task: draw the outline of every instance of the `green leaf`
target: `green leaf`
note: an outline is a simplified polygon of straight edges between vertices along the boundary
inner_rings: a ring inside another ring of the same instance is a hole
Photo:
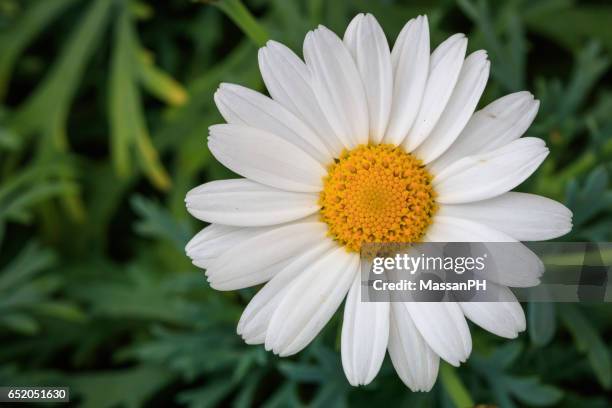
[[[517,91],[523,88],[525,75],[525,60],[526,40],[519,12],[514,3],[507,3],[502,7],[495,8],[498,12],[494,18],[491,12],[488,1],[480,0],[474,2],[470,0],[458,0],[457,3],[466,16],[476,24],[477,30],[473,35],[484,44],[491,58],[492,64],[492,74],[505,89],[511,91]]]
[[[156,150],[151,143],[144,115],[138,87],[138,58],[139,46],[135,36],[131,13],[128,7],[124,5],[121,10],[119,19],[115,26],[115,41],[111,67],[110,88],[108,107],[111,124],[112,145],[112,155],[118,174],[124,178],[131,173],[131,150],[135,149],[144,172],[158,188],[165,190],[169,188],[171,181],[160,161]]]
[[[134,196],[131,201],[132,206],[137,213],[142,217],[142,220],[136,224],[136,230],[141,234],[145,236],[168,240],[174,244],[176,249],[182,253],[186,244],[191,237],[191,230],[186,225],[175,220],[167,210],[157,203],[140,196]]]
[[[445,390],[451,399],[456,408],[474,407],[474,402],[469,393],[461,381],[454,368],[446,363],[442,363],[440,367],[440,379]]]
[[[76,0],[55,0],[53,1],[38,1],[33,3],[15,23],[13,27],[0,35],[0,64],[0,100],[2,100],[7,90],[10,79],[11,71],[16,60],[23,51],[34,38],[54,19]]]
[[[513,363],[515,363],[523,351],[523,347],[521,343],[517,341],[511,341],[497,347],[491,355],[489,359],[491,363],[497,367],[502,368],[510,368]]]
[[[325,381],[325,376],[318,366],[312,365],[303,364],[288,362],[280,362],[278,366],[281,372],[289,378],[295,381],[304,382],[310,382],[317,383]]]
[[[188,102],[188,95],[186,90],[178,82],[165,72],[155,66],[150,56],[146,52],[141,52],[138,61],[138,74],[143,87],[154,96],[172,106],[181,106]]]
[[[237,396],[234,400],[232,404],[233,408],[248,408],[254,406],[254,402],[255,395],[261,379],[261,375],[255,374],[256,375],[251,375],[246,379],[245,383],[242,387]]]
[[[26,335],[33,335],[39,332],[39,325],[37,321],[32,317],[28,315],[20,313],[12,313],[6,315],[0,316],[0,326],[4,326],[16,332]]]
[[[118,266],[110,262],[102,266],[102,275],[99,279],[83,280],[75,283],[71,290],[77,299],[90,305],[90,313],[98,318],[106,318],[131,319],[135,321],[152,322],[161,322],[178,326],[190,325],[195,306],[173,293],[174,288],[168,285],[160,284],[159,276],[150,272],[154,263],[135,262],[128,266],[122,267],[122,274],[111,276],[111,272]]]
[[[579,47],[580,51],[577,55],[577,60],[573,70],[571,80],[565,90],[565,94],[563,99],[559,101],[559,109],[557,113],[558,118],[564,118],[576,112],[579,106],[583,103],[589,92],[595,85],[598,80],[606,71],[610,65],[610,60],[608,56],[603,53],[599,44],[595,42],[590,42],[587,46]]]
[[[68,321],[77,322],[83,322],[87,320],[86,315],[76,305],[63,302],[53,301],[48,301],[37,304],[36,309],[38,313]]]
[[[119,19],[115,26],[115,39],[110,74],[110,85],[108,105],[111,128],[111,140],[112,156],[115,167],[119,176],[125,177],[130,174],[131,161],[130,150],[141,130],[136,116],[135,105],[140,102],[137,101],[136,88],[133,82],[132,53],[133,44],[128,9],[124,5]]]
[[[264,46],[269,37],[266,31],[253,16],[240,0],[219,0],[212,3],[219,8],[259,47]]]
[[[179,394],[177,400],[191,408],[208,408],[213,407],[230,393],[235,386],[232,382],[222,379],[205,386],[198,389],[186,391]]]
[[[29,221],[31,208],[37,204],[52,197],[63,195],[72,194],[78,191],[78,187],[72,182],[66,180],[67,171],[67,167],[63,165],[44,165],[31,165],[19,174],[15,174],[0,185],[0,222],[5,219],[23,222]]]
[[[89,59],[97,48],[98,40],[102,35],[109,12],[113,2],[106,0],[98,0],[92,2],[85,16],[73,31],[69,40],[62,50],[59,58],[55,61],[43,80],[36,89],[19,108],[15,115],[11,118],[10,127],[24,137],[28,137],[36,134],[40,136],[39,140],[37,159],[42,162],[47,160],[57,162],[63,158],[62,153],[68,152],[68,140],[66,130],[66,124],[72,102],[77,92],[80,79]],[[84,209],[79,197],[75,194],[66,194],[63,198],[63,203],[74,220],[84,220]],[[76,177],[73,171],[64,178],[69,181]]]
[[[18,286],[29,282],[38,274],[44,270],[49,268],[55,263],[56,257],[50,250],[41,248],[36,242],[29,242],[22,250],[11,262],[0,271],[0,292],[7,292],[13,290]]]
[[[53,65],[43,81],[20,109],[13,119],[13,125],[20,133],[27,134],[37,131],[42,131],[51,137],[58,147],[65,148],[65,124],[71,103],[76,93],[79,82],[87,62],[97,48],[97,43],[103,32],[108,15],[113,2],[106,0],[97,0],[92,2],[85,16],[73,31],[58,59]]]
[[[4,150],[17,151],[21,146],[21,141],[17,133],[9,129],[4,127],[0,123],[0,150]]]
[[[537,378],[527,377],[529,378],[507,378],[503,380],[510,391],[518,400],[530,406],[547,406],[555,404],[562,398],[563,394],[560,389],[547,385],[541,384]]]
[[[282,408],[290,406],[293,407],[298,407],[304,405],[300,403],[300,402],[295,383],[291,382],[286,382],[274,392],[270,398],[262,405],[265,408]]]
[[[585,40],[595,38],[601,39],[610,52],[612,49],[612,27],[609,23],[612,19],[612,8],[608,5],[581,5],[578,7],[554,8],[544,12],[528,14],[526,20],[529,27],[541,34],[549,37],[571,50],[579,49]]]
[[[580,226],[584,224],[601,211],[609,207],[612,203],[611,198],[606,196],[609,180],[608,173],[604,167],[600,166],[592,171],[586,179],[582,187],[575,182],[569,185],[566,199],[568,206],[574,213],[574,217],[573,221],[575,225]]]
[[[81,373],[68,380],[68,384],[74,393],[81,398],[79,406],[86,408],[109,408],[119,406],[130,408],[142,407],[150,396],[159,389],[166,385],[172,378],[172,373],[162,367],[154,367],[145,366],[121,370],[105,371],[100,371],[92,373]]]
[[[555,304],[548,302],[529,302],[528,307],[528,331],[531,342],[535,345],[540,347],[549,343],[555,335],[556,329],[556,321]]]
[[[539,378],[509,374],[507,372],[513,363],[516,367],[516,361],[522,350],[521,342],[515,341],[497,347],[495,351],[486,357],[475,353],[470,359],[470,365],[481,375],[483,380],[487,382],[495,397],[495,403],[501,407],[510,408],[515,407],[513,399],[535,406],[555,404],[562,396],[561,391],[552,386],[541,384]]]
[[[66,321],[80,322],[84,320],[84,316],[78,307],[64,300],[52,299],[56,295],[60,280],[58,276],[51,275],[49,270],[55,263],[56,257],[54,253],[41,247],[36,242],[29,242],[11,262],[0,270],[0,327],[4,326],[11,330],[27,335],[36,334],[41,326],[39,322],[44,316],[49,316]]]
[[[612,385],[612,370],[610,354],[605,344],[597,331],[584,316],[577,307],[570,304],[562,304],[561,320],[571,333],[578,348],[582,353],[586,353],[588,359],[600,383],[608,390]]]

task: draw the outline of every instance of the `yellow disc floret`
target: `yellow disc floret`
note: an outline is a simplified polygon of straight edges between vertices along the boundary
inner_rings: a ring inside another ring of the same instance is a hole
[[[322,219],[328,226],[330,236],[351,251],[359,252],[363,243],[411,243],[420,242],[436,210],[435,193],[432,187],[432,178],[420,160],[398,147],[390,145],[361,145],[350,151],[343,152],[340,158],[329,167],[319,201]]]

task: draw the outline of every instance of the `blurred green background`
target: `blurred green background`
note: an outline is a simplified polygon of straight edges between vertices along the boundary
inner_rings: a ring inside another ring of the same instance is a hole
[[[574,231],[563,240],[612,242],[612,73],[612,4],[608,1],[541,0],[537,1],[296,1],[278,0],[226,1],[0,0],[0,385],[68,385],[81,407],[146,406],[231,407],[264,406],[467,406],[472,405],[610,407],[612,312],[611,305],[527,304],[528,331],[510,342],[473,327],[474,350],[468,363],[457,369],[444,365],[431,393],[412,393],[400,382],[387,358],[377,379],[367,387],[351,388],[343,375],[339,353],[340,313],[303,353],[283,360],[258,347],[245,345],[234,332],[240,313],[256,289],[220,293],[208,288],[202,272],[191,265],[182,249],[189,238],[204,225],[186,214],[183,201],[187,190],[206,181],[229,177],[230,173],[214,160],[205,144],[208,126],[222,121],[211,98],[220,81],[233,82],[264,91],[257,66],[256,49],[271,37],[300,52],[304,34],[321,22],[341,34],[356,12],[373,12],[392,42],[405,22],[420,13],[428,13],[434,46],[454,31],[469,34],[469,50],[487,49],[492,63],[491,78],[480,106],[511,91],[531,90],[541,102],[540,114],[527,134],[545,139],[551,150],[548,160],[521,188],[562,201],[574,211]]]

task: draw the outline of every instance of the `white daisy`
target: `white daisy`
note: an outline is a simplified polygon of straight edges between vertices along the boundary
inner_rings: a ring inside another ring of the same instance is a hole
[[[211,224],[195,236],[185,248],[195,265],[204,269],[212,288],[231,291],[267,282],[247,306],[238,325],[238,332],[248,344],[261,344],[281,356],[293,355],[307,346],[331,318],[346,296],[341,344],[342,364],[351,385],[367,384],[377,375],[387,349],[399,377],[413,390],[430,390],[436,379],[440,357],[455,366],[466,360],[471,352],[471,337],[465,317],[492,333],[511,339],[525,329],[525,317],[519,303],[368,303],[360,301],[359,249],[364,242],[476,241],[491,242],[552,239],[570,231],[572,213],[560,203],[536,195],[510,192],[537,169],[549,152],[541,139],[522,136],[536,115],[539,104],[528,91],[508,95],[473,113],[488,79],[490,62],[482,49],[466,56],[467,39],[461,34],[453,35],[431,52],[427,17],[421,16],[407,22],[390,52],[385,34],[373,16],[360,14],[353,19],[342,39],[323,26],[307,34],[303,50],[305,62],[284,45],[271,41],[259,51],[259,66],[270,97],[237,85],[222,84],[214,98],[227,124],[211,126],[208,147],[223,165],[246,178],[208,182],[187,193],[187,209],[192,215]],[[530,259],[500,275],[498,291],[508,291],[506,286],[528,286],[537,283],[541,265]]]

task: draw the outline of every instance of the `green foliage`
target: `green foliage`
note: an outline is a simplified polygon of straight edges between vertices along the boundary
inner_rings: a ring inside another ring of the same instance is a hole
[[[550,385],[543,385],[536,376],[519,376],[507,372],[521,353],[523,347],[518,343],[511,342],[499,347],[487,357],[475,356],[470,363],[485,379],[489,385],[495,401],[501,406],[512,407],[516,406],[514,401],[519,401],[529,406],[548,406],[556,403],[562,398],[562,391]]]
[[[182,250],[190,237],[203,226],[185,213],[185,192],[203,182],[232,176],[212,157],[205,144],[208,126],[221,121],[212,97],[220,82],[232,82],[264,91],[257,65],[257,48],[270,38],[286,43],[299,53],[304,34],[321,22],[341,34],[355,12],[372,11],[391,40],[407,20],[420,13],[428,13],[434,45],[456,30],[468,34],[470,51],[487,48],[493,69],[481,106],[509,92],[530,89],[541,102],[540,113],[527,134],[545,139],[551,150],[548,160],[521,188],[562,201],[574,211],[574,230],[563,240],[612,241],[612,85],[610,71],[612,5],[606,3],[565,0],[350,1],[214,0],[201,1],[87,0],[0,0],[0,358],[0,384],[70,385],[75,401],[86,407],[143,406],[234,407],[339,406],[465,406],[482,403],[502,406],[610,406],[611,369],[609,340],[612,326],[608,305],[557,305],[538,303],[528,304],[528,333],[510,342],[472,327],[474,350],[468,363],[458,369],[442,364],[438,382],[430,394],[410,393],[400,381],[387,358],[375,382],[362,388],[351,388],[343,375],[338,344],[338,316],[311,345],[295,357],[279,359],[259,346],[247,346],[234,331],[241,312],[255,291],[217,292],[209,288],[201,271],[191,265]]]
[[[445,389],[455,406],[460,407],[470,407],[475,405],[469,393],[458,377],[454,368],[444,362],[440,368],[440,379]]]
[[[141,366],[136,368],[110,371],[101,371],[93,373],[83,373],[71,379],[67,383],[81,398],[80,406],[90,408],[109,408],[119,406],[134,408],[142,406],[149,397],[157,390],[165,386],[171,379],[171,375],[158,367]]]
[[[85,318],[77,306],[65,300],[54,299],[54,296],[62,285],[62,277],[44,273],[56,260],[54,255],[50,250],[46,250],[34,243],[28,243],[13,260],[0,271],[0,327],[23,335],[34,335],[39,333],[41,329],[39,320],[45,317],[57,318],[75,322],[81,321]]]
[[[553,338],[556,331],[556,308],[554,304],[546,302],[530,302],[527,309],[528,329],[530,339],[533,344],[537,346],[546,346]]]
[[[165,79],[154,88],[149,85],[148,89],[153,89],[158,96],[164,95],[167,100],[180,103],[184,96],[171,96],[166,89],[169,83],[167,78],[139,56],[140,49],[135,36],[131,12],[127,4],[122,4],[114,34],[115,38],[110,75],[110,88],[108,104],[112,138],[111,143],[115,167],[119,176],[126,177],[129,173],[132,160],[131,150],[136,150],[136,156],[144,172],[150,177],[152,182],[161,189],[168,189],[170,185],[169,177],[159,161],[157,152],[152,145],[148,132],[140,98],[137,81],[142,78],[146,79],[146,84],[158,82],[160,76]]]
[[[582,314],[579,310],[572,305],[563,305],[562,312],[563,321],[572,335],[579,351],[586,354],[591,365],[598,379],[604,388],[609,389],[612,387],[612,367],[609,352],[606,347],[598,332]]]

